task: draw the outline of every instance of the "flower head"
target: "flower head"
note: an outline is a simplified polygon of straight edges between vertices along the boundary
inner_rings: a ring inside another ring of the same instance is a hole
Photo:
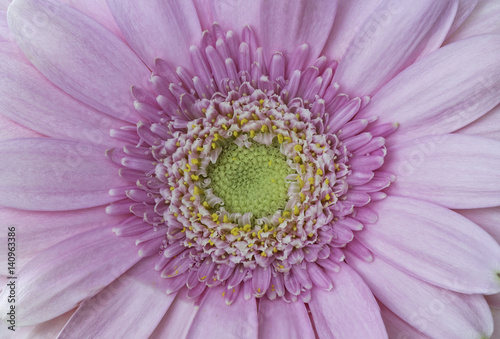
[[[2,31],[2,112],[8,117],[45,136],[0,142],[1,216],[18,230],[22,257],[16,295],[19,311],[16,325],[37,325],[24,330],[54,329],[62,336],[93,336],[176,337],[286,337],[290,331],[299,337],[377,338],[406,336],[453,337],[490,336],[494,327],[484,294],[500,293],[500,245],[487,233],[490,220],[497,217],[500,197],[498,123],[489,137],[473,136],[498,115],[500,68],[500,36],[466,32],[483,6],[455,1],[407,3],[385,1],[357,4],[341,1],[255,1],[138,2],[110,0],[93,4],[63,3],[53,0],[13,0],[7,14],[9,30]],[[8,287],[0,295],[2,310],[10,308]],[[128,323],[141,322],[131,330]]]

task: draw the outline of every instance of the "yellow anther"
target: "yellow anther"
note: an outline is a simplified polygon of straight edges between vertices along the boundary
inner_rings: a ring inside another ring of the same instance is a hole
[[[234,131],[233,134],[235,137],[238,137],[238,132],[236,131]]]
[[[258,116],[254,113],[252,113],[252,116],[254,120],[259,120]]]
[[[279,144],[283,143],[284,139],[283,135],[282,134],[278,134],[278,140]]]
[[[277,128],[277,126],[273,125],[272,128],[274,130],[278,129]]]
[[[192,174],[191,177],[192,180],[195,181],[199,180],[199,176],[197,175]]]
[[[178,140],[176,143],[177,148],[178,147],[180,147],[180,143]]]
[[[255,137],[255,133],[256,134],[254,130],[250,130],[250,137],[253,138]]]
[[[215,244],[211,239],[208,243],[212,246],[215,246]]]
[[[297,119],[300,119],[300,114],[296,113],[298,114],[295,115]]]
[[[269,230],[269,226],[266,224],[264,224],[263,230],[265,231],[263,232],[268,232]]]
[[[331,199],[330,195],[328,194],[326,194],[325,199],[326,201],[327,199],[327,201]]]
[[[186,164],[186,168],[185,171],[187,172],[191,171],[191,166],[188,164]]]
[[[323,175],[323,171],[319,168],[316,172],[316,173],[318,176],[322,176]]]
[[[295,164],[296,163],[300,163],[301,161],[301,160],[300,156],[295,156],[294,159]]]
[[[207,201],[204,201],[203,203],[203,207],[208,208],[210,208],[210,206]]]
[[[282,215],[283,215],[283,217],[287,218],[291,216],[291,215],[290,211],[284,211]]]
[[[169,177],[169,174],[167,173],[165,173],[165,177]]]
[[[225,130],[227,131],[228,129],[228,127],[224,124],[223,123],[221,127]]]
[[[306,197],[301,191],[300,195],[301,199],[301,203],[303,203],[305,201]]]
[[[222,296],[224,297],[225,296],[225,292],[226,291],[222,292]]]
[[[242,119],[240,123],[242,126],[248,122],[248,119],[244,118],[245,119]]]
[[[284,269],[284,266],[279,264],[280,265],[276,265],[281,269]]]
[[[224,215],[223,220],[224,223],[229,223],[230,221],[228,217],[226,216],[228,215]]]
[[[301,152],[303,149],[303,147],[299,144],[298,144],[294,146],[294,148],[297,152]]]
[[[264,104],[264,100],[262,99],[260,99],[259,102],[260,105],[263,105]]]
[[[261,256],[263,257],[267,257],[267,254],[265,252],[261,252]]]
[[[264,231],[262,229],[258,231],[257,235],[258,239],[261,239],[261,233]]]
[[[292,141],[290,137],[284,137],[284,140],[288,142],[291,142]]]
[[[297,216],[300,214],[300,211],[297,205],[295,205],[294,208],[294,215]]]
[[[325,180],[325,185],[329,185],[329,180],[327,177]]]
[[[311,176],[308,180],[311,185],[315,184],[314,183],[314,178],[312,177]]]
[[[297,127],[294,127],[292,130],[293,130],[296,134],[298,130]]]
[[[176,188],[172,186],[170,188],[171,192],[172,191]]]
[[[199,187],[195,186],[193,192],[194,195],[201,195],[199,194],[203,192]]]
[[[214,135],[214,141],[216,141],[220,139],[219,135],[220,134],[216,133]]]
[[[205,114],[207,111],[207,109],[206,108],[202,108],[202,112]]]
[[[204,148],[203,150],[203,147],[197,147],[196,151],[197,150],[199,152],[203,152]]]
[[[261,128],[261,132],[265,133],[268,132],[268,128],[267,125],[263,125]]]
[[[184,170],[183,170],[179,168],[179,170],[178,170],[181,175],[184,175]]]
[[[334,165],[336,171],[339,171],[340,170],[340,166],[337,164]]]
[[[191,196],[190,199],[190,201],[194,201],[197,199],[193,196]]]
[[[197,164],[199,163],[198,159],[193,159],[192,158],[191,163],[196,165]]]
[[[214,143],[211,144],[211,145],[214,150],[216,148],[216,144]]]
[[[205,276],[201,277],[201,280],[205,280],[207,277],[208,276]]]
[[[310,238],[314,236],[314,232],[313,234],[312,232],[308,234],[308,238],[309,236]]]
[[[279,223],[283,223],[285,220],[285,219],[281,217],[278,219]]]
[[[237,236],[239,233],[239,229],[236,227],[232,229],[231,232],[232,235]]]
[[[248,224],[244,226],[243,229],[246,233],[247,232],[250,231],[251,227],[251,226],[252,225]]]
[[[248,246],[248,247],[252,247],[254,244],[253,243],[249,243]]]
[[[278,250],[275,246],[273,249],[274,254],[275,253],[279,252],[278,251]]]
[[[174,213],[174,217],[178,218],[176,217],[178,217],[178,213]]]
[[[186,229],[184,226],[183,229],[182,228],[181,233],[183,233],[187,230]]]
[[[259,288],[257,290],[259,294],[261,292],[261,288]]]

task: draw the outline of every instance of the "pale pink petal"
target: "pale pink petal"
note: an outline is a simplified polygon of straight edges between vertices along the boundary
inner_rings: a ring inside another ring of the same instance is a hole
[[[464,22],[471,14],[480,1],[478,0],[458,0],[458,7],[454,22],[453,23],[448,34],[448,37],[460,27]]]
[[[228,30],[233,30],[239,34],[246,25],[250,26],[259,39],[262,37],[264,31],[261,30],[261,13],[260,11],[263,0],[245,1],[247,0],[234,0],[230,1],[224,0],[215,0],[210,2],[211,13],[213,13],[213,20],[220,24],[223,29]]]
[[[73,7],[90,17],[106,28],[114,34],[124,40],[123,34],[118,25],[114,19],[111,13],[106,0],[60,0],[60,1]]]
[[[208,30],[212,28],[212,23],[213,25],[214,21],[212,10],[212,4],[217,2],[210,0],[193,0],[193,3],[196,9],[196,10],[201,27],[204,30]]]
[[[301,301],[288,303],[281,299],[269,300],[266,296],[259,301],[258,319],[259,327],[259,339],[272,339],[277,338],[300,339],[315,339],[314,331],[309,318],[308,312],[305,305]]]
[[[457,210],[457,212],[461,214],[483,228],[485,230],[500,244],[500,207],[496,207],[480,209]]]
[[[157,327],[150,337],[150,339],[177,338],[186,338],[192,323],[199,309],[199,305],[197,307],[192,299],[187,299],[187,290],[186,288],[179,291],[175,299]]]
[[[163,1],[159,0],[107,0],[112,13],[130,45],[146,64],[153,67],[155,58],[161,58],[170,62],[174,67],[182,66],[190,69],[189,46],[200,43],[202,30],[196,12],[196,8],[191,0],[178,1],[172,0]]]
[[[187,338],[204,338],[208,339],[229,338],[257,338],[258,334],[257,307],[255,297],[249,300],[245,300],[242,292],[229,307],[225,302],[223,292],[228,291],[224,285],[219,287],[214,287],[208,290],[192,323],[188,333]]]
[[[397,316],[384,305],[380,304],[381,313],[384,321],[389,338],[428,339],[429,337],[423,334],[412,326],[407,323]]]
[[[341,269],[339,273],[334,273],[327,271],[334,284],[333,290],[328,292],[318,289],[313,289],[311,302],[309,304],[312,314],[316,330],[320,338],[387,338],[387,334],[381,317],[379,307],[372,293],[361,277],[348,265],[341,263]]]
[[[373,20],[377,18],[382,18],[386,10],[383,8],[379,8],[376,12],[374,10],[382,0],[350,0],[348,1],[339,1],[338,4],[335,20],[331,31],[322,53],[331,59],[342,59],[343,56],[353,38],[358,31],[367,20]]]
[[[496,34],[500,34],[500,2],[497,0],[481,0],[466,20],[445,42],[447,44],[473,36],[483,34],[493,33]]]
[[[500,308],[495,307],[491,307],[491,310],[493,317],[495,325],[495,331],[494,331],[492,336],[491,339],[499,339],[500,337]]]
[[[400,124],[398,131],[389,137],[387,143],[392,144],[415,138],[421,136],[453,132],[477,119],[495,107],[500,102],[500,60],[497,56],[500,52],[500,35],[484,35],[461,41],[441,48],[403,71],[385,86],[374,96],[368,106],[360,113],[360,117],[369,117],[376,115],[380,117],[380,122],[391,122]]]
[[[15,327],[15,332],[12,332],[6,328],[9,325],[0,326],[0,338],[30,339],[43,339],[56,338],[66,323],[74,312],[74,310],[71,310],[62,315],[37,325],[32,326],[20,327]]]
[[[395,2],[391,0],[382,0],[375,10],[376,15],[370,16],[356,34],[344,55],[334,78],[340,85],[343,92],[355,96],[373,95],[386,83],[420,57],[440,47],[451,25],[456,13],[457,5],[456,1],[443,1],[425,0],[414,2]]]
[[[117,141],[109,136],[110,128],[120,128],[127,123],[97,111],[75,99],[59,89],[50,82],[32,66],[13,57],[0,54],[0,111],[9,118],[23,125],[36,131],[52,137],[85,141],[94,144],[102,144],[108,146],[118,145]]]
[[[488,233],[466,218],[446,208],[415,199],[390,196],[379,202],[375,202],[370,205],[377,212],[378,220],[374,225],[369,225],[362,231],[357,233],[357,238],[372,252],[393,264],[403,271],[416,277],[440,287],[462,293],[473,294],[491,294],[500,292],[500,247],[497,243]]]
[[[38,1],[34,0],[16,0],[9,8],[8,15],[9,25],[18,43],[31,62],[51,81],[70,95],[103,112],[118,118],[135,123],[138,119],[134,108],[130,87],[134,85],[146,85],[150,74],[147,68],[133,52],[117,37],[92,19],[74,9],[55,0]]]
[[[260,38],[260,42],[264,48],[266,55],[266,60],[270,60],[271,56],[276,51],[284,52],[286,56],[291,57],[298,46],[305,43],[309,44],[309,52],[305,65],[311,64],[320,54],[323,49],[332,27],[335,16],[337,4],[337,0],[317,0],[313,1],[299,0],[268,0],[262,1],[260,19],[260,31],[264,33]]]
[[[45,138],[35,138],[31,139],[17,139],[0,142],[0,205],[21,209],[44,211],[52,211],[78,209],[99,206],[119,199],[108,194],[109,189],[122,186],[127,183],[118,176],[118,168],[110,160],[105,157],[105,149],[80,142],[58,140]]]
[[[108,225],[113,225],[123,218],[106,214],[104,206],[100,206],[92,209],[60,212],[39,212],[25,211],[7,208],[0,209],[0,226],[7,230],[7,227],[15,227],[16,239],[16,265],[19,270],[30,260],[41,251],[50,247],[65,239],[87,231],[91,229]],[[0,253],[0,272],[6,272],[7,264],[7,250]],[[7,243],[7,234],[5,231],[2,235],[0,232],[0,242]]]
[[[165,291],[166,280],[160,277],[160,273],[154,270],[155,256],[138,263],[93,297],[84,301],[78,308],[60,334],[61,337],[76,338],[90,337],[95,338],[147,338],[153,332],[175,298],[175,294],[167,295]]]
[[[459,130],[456,132],[459,133],[473,135],[490,138],[495,140],[500,141],[500,105],[497,105],[496,107],[478,119]]]
[[[28,129],[4,116],[4,115],[0,113],[0,141],[12,139],[17,138],[29,138],[42,137],[44,136],[32,130]]]
[[[480,137],[455,134],[424,137],[407,142],[390,149],[386,158],[385,170],[395,173],[397,180],[386,191],[393,195],[400,195],[429,201],[448,208],[463,209],[491,207],[500,205],[500,151],[500,142]]]
[[[20,326],[33,325],[46,321],[62,314],[76,307],[79,302],[96,294],[131,267],[140,259],[137,255],[137,250],[131,239],[118,237],[107,227],[101,227],[70,238],[42,252],[32,260],[18,273],[16,306],[19,311],[17,315],[17,321]],[[4,290],[0,296],[0,303],[1,317],[6,318],[6,308],[10,305],[6,302],[7,294]]]
[[[369,263],[347,252],[347,261],[360,275],[370,288],[376,298],[400,318],[418,330],[432,338],[450,338],[459,339],[489,337],[493,330],[493,324],[488,306],[482,295],[466,295],[453,292],[431,285],[406,274],[377,257]]]
[[[0,10],[5,10],[3,11],[7,10],[8,7],[12,1],[13,0],[0,0]]]

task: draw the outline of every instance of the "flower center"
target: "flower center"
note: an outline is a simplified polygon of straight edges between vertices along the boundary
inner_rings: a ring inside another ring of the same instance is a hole
[[[286,163],[286,158],[275,145],[267,146],[253,142],[250,148],[240,147],[233,143],[229,143],[223,150],[216,163],[208,167],[208,176],[211,180],[210,186],[216,196],[220,197],[224,202],[227,212],[244,214],[250,211],[256,219],[273,214],[278,210],[284,209],[288,200],[288,185],[285,181],[287,175],[294,172]]]

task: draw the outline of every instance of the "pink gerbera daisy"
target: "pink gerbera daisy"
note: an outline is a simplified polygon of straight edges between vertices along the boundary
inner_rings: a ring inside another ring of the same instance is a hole
[[[93,338],[481,338],[493,335],[493,314],[498,315],[500,284],[499,208],[500,204],[500,63],[499,6],[493,1],[312,0],[192,0],[99,0],[83,2],[68,0],[14,0],[0,16],[0,113],[4,114],[0,158],[1,281],[0,316],[5,320],[0,335]]]

